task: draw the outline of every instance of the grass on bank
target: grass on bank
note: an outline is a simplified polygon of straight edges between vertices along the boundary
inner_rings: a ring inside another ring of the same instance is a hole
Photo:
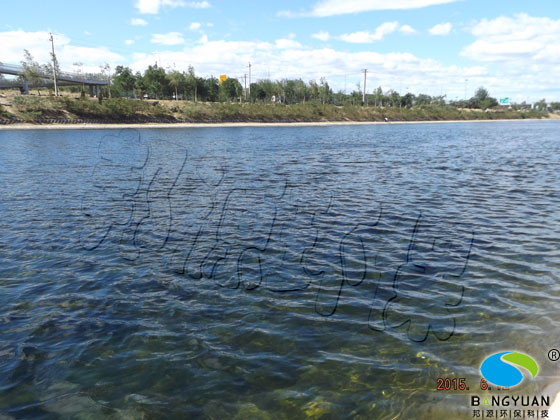
[[[320,105],[311,103],[305,103],[293,105],[258,103],[195,103],[183,101],[151,101],[120,98],[99,100],[88,98],[56,97],[50,96],[30,96],[15,96],[11,102],[10,112],[0,105],[0,118],[5,119],[15,118],[28,122],[36,122],[53,119],[78,120],[82,119],[121,122],[179,121],[192,122],[309,122],[332,121],[384,121],[385,117],[392,121],[477,120],[542,118],[547,116],[547,112],[529,111],[491,110],[487,112],[476,110],[463,110],[447,105],[427,105],[404,108]]]
[[[1,104],[0,106],[0,119],[7,119],[11,117],[11,114],[7,111],[6,110]]]

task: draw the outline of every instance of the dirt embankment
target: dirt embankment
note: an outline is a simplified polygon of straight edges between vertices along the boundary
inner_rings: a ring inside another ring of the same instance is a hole
[[[100,100],[65,92],[63,96],[55,97],[46,92],[36,92],[23,96],[17,91],[3,91],[0,95],[0,125],[23,124],[142,124],[165,123],[169,124],[232,123],[252,124],[257,123],[341,123],[358,122],[365,123],[380,122],[475,121],[548,118],[548,113],[534,111],[492,110],[463,110],[447,105],[435,105],[415,106],[410,108],[363,106],[347,106],[323,105],[310,102],[291,105],[262,103],[195,103],[187,101],[161,100],[140,100],[121,98],[109,98]],[[560,115],[552,114],[550,118],[559,119]]]

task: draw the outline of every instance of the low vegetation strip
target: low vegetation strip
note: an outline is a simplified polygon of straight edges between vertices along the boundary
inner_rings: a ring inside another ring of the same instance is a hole
[[[119,98],[96,100],[88,98],[80,98],[45,96],[15,96],[8,106],[0,107],[0,121],[4,123],[21,122],[42,124],[49,123],[86,123],[90,122],[117,123],[179,122],[202,123],[243,122],[335,122],[354,121],[358,122],[379,121],[434,121],[459,120],[527,119],[542,118],[549,116],[546,112],[538,111],[491,110],[484,111],[478,110],[462,109],[449,105],[423,105],[408,107],[383,107],[350,105],[338,106],[327,104],[304,103],[291,105],[264,103],[198,103],[183,101],[164,100],[160,101]]]

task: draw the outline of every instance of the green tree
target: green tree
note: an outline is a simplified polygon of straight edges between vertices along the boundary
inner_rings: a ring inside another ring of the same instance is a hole
[[[175,71],[173,71],[167,74],[166,75],[167,81],[169,85],[174,91],[175,100],[178,100],[178,92],[179,88],[182,88],[185,84],[185,76],[181,72]]]
[[[205,79],[204,84],[206,95],[204,98],[204,100],[212,102],[215,102],[219,100],[219,89],[220,85],[218,79],[212,76],[206,80]]]
[[[108,89],[108,97],[111,98],[111,75],[112,77],[111,71],[111,67],[108,63],[104,63],[104,65],[99,66],[100,70],[99,74],[101,79],[107,80],[109,82]],[[58,75],[58,70],[57,73]]]
[[[431,98],[431,104],[438,105],[445,105],[445,101],[446,95],[439,95],[441,96],[436,96]]]
[[[291,80],[285,79],[281,81],[282,89],[284,93],[284,102],[287,104],[293,104],[299,101],[297,99],[296,80]]]
[[[319,94],[322,104],[330,103],[331,102],[332,92],[325,78],[320,78]]]
[[[135,88],[136,95],[140,97],[142,99],[146,91],[146,89],[143,76],[140,72],[136,72],[135,77],[134,90]]]
[[[375,106],[383,106],[383,92],[381,87],[379,86],[375,91]]]
[[[424,94],[418,94],[416,98],[416,104],[419,105],[426,105],[431,104],[432,100],[432,97],[428,95]]]
[[[240,83],[237,79],[233,78],[229,78],[222,82],[219,88],[219,96],[222,101],[233,100],[240,97],[242,93],[242,87]]]
[[[198,88],[199,88],[197,80],[193,66],[189,65],[187,73],[184,73],[184,86],[185,92],[187,97],[191,96],[194,102],[197,102],[198,96]]]
[[[413,106],[415,102],[416,98],[414,94],[410,93],[408,93],[401,97],[401,102],[402,106],[409,108]]]
[[[387,92],[387,97],[388,95],[392,107],[400,106],[401,102],[401,98],[398,92],[390,90],[390,91]]]
[[[258,100],[263,102],[266,98],[266,92],[261,83],[251,83],[250,87],[252,100],[254,101]]]
[[[497,106],[499,104],[495,98],[490,97],[488,91],[483,87],[479,87],[472,98],[468,102],[468,106],[472,108],[477,108],[486,109],[493,106]]]
[[[251,95],[262,101],[270,101],[274,95],[276,97],[280,95],[282,91],[282,87],[276,83],[268,79],[258,81],[256,84],[251,84]]]
[[[488,98],[489,96],[489,94],[487,90],[483,87],[479,87],[475,93],[474,97],[477,102],[479,103]]]
[[[202,77],[195,77],[195,101],[204,100],[208,95],[206,81],[207,80]]]
[[[39,64],[34,59],[30,52],[26,49],[24,49],[24,58],[21,62],[23,68],[23,72],[20,78],[21,78],[29,84],[27,85],[36,85],[40,84],[43,80],[45,76],[42,75],[43,70]],[[37,86],[37,90],[39,97],[40,95],[39,88]]]
[[[317,81],[311,80],[313,81],[309,81],[309,96],[312,101],[314,101],[318,102],[320,97],[319,85],[315,82]]]
[[[130,68],[122,66],[117,66],[115,69],[115,73],[112,82],[112,91],[114,96],[123,97],[129,97],[134,94],[134,91],[136,87],[136,77]]]
[[[547,110],[547,106],[546,99],[542,98],[544,99],[542,99],[534,104],[535,109],[539,110],[540,111],[545,111]]]
[[[305,103],[305,102],[307,98],[307,92],[308,90],[306,85],[304,81],[300,79],[299,79],[295,81],[295,87],[294,85],[295,95],[296,101],[299,102]]]
[[[164,68],[158,67],[156,63],[154,66],[149,66],[146,70],[143,77],[143,81],[146,91],[150,97],[160,99],[166,95],[169,91],[169,85]]]
[[[487,97],[487,98],[481,101],[479,105],[481,109],[485,110],[492,107],[498,106],[498,102],[496,99],[496,98],[491,97]]]

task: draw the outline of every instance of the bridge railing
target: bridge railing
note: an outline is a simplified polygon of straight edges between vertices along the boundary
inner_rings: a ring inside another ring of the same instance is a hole
[[[4,69],[13,71],[14,72],[19,72],[23,71],[23,68],[21,66],[6,64],[0,62],[0,70]]]
[[[86,75],[68,72],[62,72],[62,71],[57,74],[57,80],[73,82],[86,84],[101,85],[107,85],[111,83],[108,79],[95,79],[88,75]],[[2,63],[0,61],[0,73],[15,75],[20,75],[24,73],[24,70],[22,66],[15,65]],[[51,80],[52,76],[44,72],[40,72],[42,78]]]

